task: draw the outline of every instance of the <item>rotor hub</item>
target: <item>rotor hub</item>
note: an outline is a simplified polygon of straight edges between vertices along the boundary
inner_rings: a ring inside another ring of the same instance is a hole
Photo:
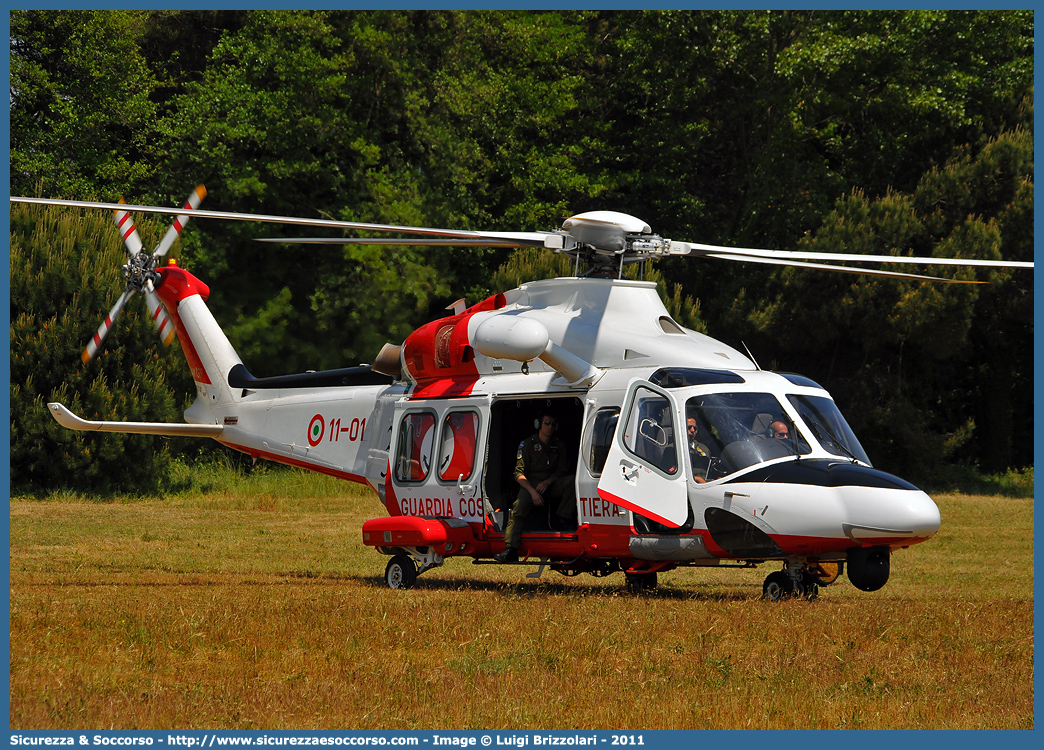
[[[138,251],[122,268],[127,281],[127,287],[139,292],[145,291],[149,281],[155,283],[158,279],[158,275],[155,271],[156,261],[155,257],[143,251]]]
[[[613,211],[592,211],[570,217],[563,222],[562,232],[572,239],[572,243],[566,242],[560,252],[588,265],[588,270],[582,275],[606,278],[621,277],[625,265],[644,262],[654,258],[688,253],[691,249],[688,243],[673,242],[652,232],[648,224],[634,216]]]

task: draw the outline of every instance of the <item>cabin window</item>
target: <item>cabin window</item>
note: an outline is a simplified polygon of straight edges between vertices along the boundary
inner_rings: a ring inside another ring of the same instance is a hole
[[[429,412],[406,414],[401,421],[396,452],[395,477],[398,482],[423,482],[430,473],[434,435],[435,416]]]
[[[600,409],[591,415],[585,430],[583,453],[585,463],[592,476],[599,477],[605,464],[613,437],[615,433],[620,411],[620,407],[609,407]]]
[[[640,386],[636,391],[628,416],[622,442],[628,451],[646,463],[659,469],[670,476],[678,472],[678,462],[676,448],[676,432],[674,428],[670,401],[660,394]]]
[[[472,411],[454,411],[447,414],[444,421],[441,435],[438,477],[443,481],[453,482],[464,481],[470,478],[474,470],[479,424],[479,415]]]

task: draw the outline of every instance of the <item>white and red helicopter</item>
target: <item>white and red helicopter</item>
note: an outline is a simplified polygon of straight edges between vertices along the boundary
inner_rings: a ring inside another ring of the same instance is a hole
[[[949,279],[831,264],[852,261],[1032,268],[1033,263],[789,252],[721,247],[663,239],[641,220],[619,212],[595,211],[567,218],[559,230],[540,232],[476,232],[198,210],[205,191],[200,185],[181,209],[11,197],[13,201],[114,210],[129,253],[127,288],[82,355],[86,365],[93,357],[123,305],[135,292],[145,294],[158,329],[167,342],[176,331],[198,391],[183,424],[84,421],[56,402],[48,405],[55,419],[68,429],[209,437],[246,454],[362,483],[374,490],[388,514],[363,523],[363,543],[390,557],[385,578],[392,588],[411,588],[420,574],[454,557],[471,557],[476,564],[524,565],[571,575],[624,573],[630,587],[655,587],[658,574],[682,566],[754,566],[775,560],[783,564],[764,581],[765,598],[814,597],[845,570],[856,588],[873,592],[888,582],[891,552],[929,539],[940,528],[940,510],[928,495],[901,479],[874,468],[826,389],[805,377],[761,370],[752,358],[708,336],[684,328],[670,317],[651,282],[624,279],[623,267],[668,255],[689,255],[945,282]],[[205,304],[210,287],[174,262],[160,263],[190,216],[411,235],[413,239],[279,239],[284,242],[542,247],[575,259],[577,276],[527,283],[468,307],[459,301],[450,315],[417,328],[400,346],[386,345],[372,365],[263,378],[253,378]],[[557,418],[559,438],[575,456],[576,528],[555,528],[549,514],[531,516],[522,537],[520,562],[498,563],[492,557],[503,550],[506,517],[519,488],[513,474],[519,442],[534,432],[534,421],[549,413]],[[176,222],[151,255],[143,250],[128,210],[177,215]],[[686,434],[686,420],[694,420],[711,458],[696,468]]]

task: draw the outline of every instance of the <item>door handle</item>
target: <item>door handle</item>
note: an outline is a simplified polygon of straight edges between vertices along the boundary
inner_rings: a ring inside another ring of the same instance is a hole
[[[621,462],[620,466],[622,478],[629,484],[636,485],[639,471],[639,467],[635,464],[631,464],[628,462]]]
[[[467,497],[473,493],[476,485],[472,484],[464,485],[462,482],[463,476],[462,472],[458,477],[457,487],[458,491],[463,497]]]

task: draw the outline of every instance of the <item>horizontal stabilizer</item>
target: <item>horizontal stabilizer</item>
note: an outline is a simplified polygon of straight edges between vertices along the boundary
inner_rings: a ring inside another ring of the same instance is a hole
[[[65,428],[74,430],[179,436],[209,437],[218,438],[222,435],[224,428],[219,425],[130,422],[86,421],[76,416],[62,404],[52,402],[47,405],[54,419]]]

